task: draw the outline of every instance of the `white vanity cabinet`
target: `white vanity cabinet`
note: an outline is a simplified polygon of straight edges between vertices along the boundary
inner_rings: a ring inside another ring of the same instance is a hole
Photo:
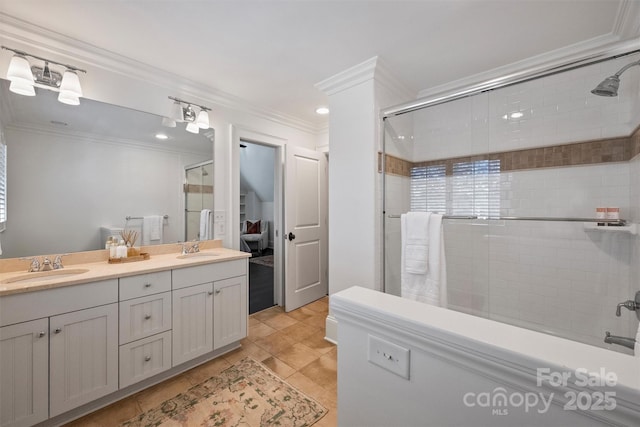
[[[173,365],[176,366],[195,357],[240,340],[247,336],[247,259],[242,259],[221,263],[209,264],[172,270],[173,301]]]
[[[0,297],[0,423],[2,427],[32,425],[115,391],[118,387],[117,376],[118,295],[117,280],[106,280],[91,283],[10,295]]]
[[[240,340],[247,336],[248,297],[247,292],[247,276],[243,275],[214,282],[213,333],[214,350],[218,349],[224,346]]]
[[[171,368],[172,301],[171,294],[171,271],[163,271],[146,274],[142,274],[119,279],[119,344],[119,360],[120,364],[119,375],[120,388],[126,387],[167,370]]]
[[[50,416],[55,416],[118,390],[118,303],[106,305],[55,316],[50,318]]]
[[[179,289],[173,291],[173,367],[213,350],[213,283],[207,283]]]
[[[29,426],[48,419],[48,329],[49,321],[45,318],[16,324],[0,328],[0,425],[4,427],[17,427]]]

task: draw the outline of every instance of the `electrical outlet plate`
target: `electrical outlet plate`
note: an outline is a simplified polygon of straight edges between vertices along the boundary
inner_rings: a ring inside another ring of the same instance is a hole
[[[368,335],[368,361],[399,376],[408,380],[410,372],[410,350],[381,338],[370,335]]]

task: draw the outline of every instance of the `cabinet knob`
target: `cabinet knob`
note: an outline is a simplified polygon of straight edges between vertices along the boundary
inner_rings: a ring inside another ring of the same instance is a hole
[[[151,317],[151,315],[148,315],[148,314],[144,316],[145,321],[146,320],[149,320]]]
[[[145,356],[145,362],[147,362],[151,360],[151,356]]]
[[[44,337],[46,334],[46,333],[42,331],[40,332],[36,335],[40,338]]]
[[[211,291],[206,292],[209,294],[207,295],[213,295],[213,292]]]
[[[221,293],[221,289],[216,289],[215,292],[216,296],[217,295]]]
[[[62,330],[62,328],[56,328],[54,331],[54,333],[59,334]]]
[[[144,283],[144,288],[149,288],[153,285],[151,283]]]

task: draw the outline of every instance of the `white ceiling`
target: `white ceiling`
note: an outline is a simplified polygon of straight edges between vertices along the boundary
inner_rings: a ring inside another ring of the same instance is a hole
[[[327,118],[315,115],[315,106],[327,104],[327,97],[313,85],[375,56],[379,57],[411,91],[416,93],[460,79],[587,41],[620,33],[624,22],[637,21],[638,17],[625,16],[630,9],[637,14],[636,0],[538,0],[304,1],[217,1],[174,0],[154,1],[132,0],[0,0],[0,11],[11,16],[153,66],[245,100],[255,105],[306,121],[315,127],[322,127]]]

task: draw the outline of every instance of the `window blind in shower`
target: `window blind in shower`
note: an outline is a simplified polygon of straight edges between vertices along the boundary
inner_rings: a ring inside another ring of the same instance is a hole
[[[445,165],[436,165],[434,166],[420,166],[411,168],[410,201],[410,210],[416,212],[416,211],[431,212],[446,212],[446,192],[447,188],[446,177],[446,169]]]

